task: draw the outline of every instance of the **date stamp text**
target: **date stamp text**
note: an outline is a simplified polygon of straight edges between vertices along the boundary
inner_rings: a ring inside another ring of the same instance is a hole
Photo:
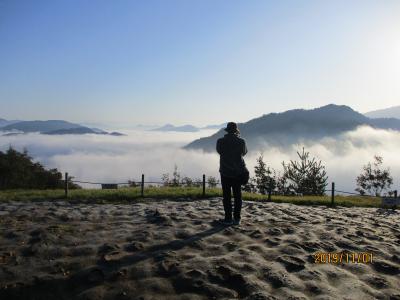
[[[365,264],[373,262],[373,252],[318,252],[313,255],[316,264],[331,264],[354,263],[363,263]]]

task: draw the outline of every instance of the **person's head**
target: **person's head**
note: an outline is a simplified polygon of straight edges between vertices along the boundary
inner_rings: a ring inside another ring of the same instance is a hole
[[[228,122],[226,128],[224,128],[225,131],[229,133],[234,133],[239,134],[240,132],[236,123],[234,122]]]

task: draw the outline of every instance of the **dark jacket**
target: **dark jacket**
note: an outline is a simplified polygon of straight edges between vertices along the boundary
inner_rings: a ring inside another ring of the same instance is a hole
[[[229,133],[225,134],[223,138],[218,139],[216,146],[216,150],[220,155],[220,170],[221,175],[228,177],[237,177],[244,172],[245,168],[245,163],[243,157],[247,152],[246,144],[244,139],[240,138],[237,134]]]

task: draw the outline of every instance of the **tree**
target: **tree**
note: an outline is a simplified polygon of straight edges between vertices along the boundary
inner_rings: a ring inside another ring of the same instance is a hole
[[[128,180],[128,186],[131,187],[138,187],[139,185],[136,181],[132,180]]]
[[[176,164],[174,166],[174,171],[172,175],[171,185],[174,186],[179,186],[180,184],[180,180],[181,176],[179,172],[178,173],[178,168]]]
[[[243,186],[243,190],[246,192],[252,193],[256,193],[257,191],[256,183],[256,179],[254,177],[250,177],[248,183],[247,183]]]
[[[176,164],[174,166],[174,171],[171,179],[169,173],[166,173],[162,175],[162,181],[164,186],[180,186],[181,180],[180,181],[181,176],[179,172],[178,173],[178,168]]]
[[[193,185],[193,181],[190,177],[186,176],[181,179],[181,184],[184,186],[188,187],[192,187]]]
[[[194,187],[201,187],[202,185],[202,179],[198,178],[196,178],[192,181],[194,182],[192,183]]]
[[[284,177],[283,181],[288,181],[288,191],[305,195],[322,195],[325,193],[325,189],[328,184],[327,182],[328,178],[326,175],[325,166],[322,165],[322,161],[317,161],[314,157],[310,160],[310,153],[305,151],[304,146],[302,152],[303,153],[297,152],[297,153],[301,161],[293,161],[291,160],[288,164],[282,163],[284,170],[283,177]]]
[[[290,190],[289,182],[288,178],[280,173],[279,173],[277,174],[276,175],[276,193],[280,195],[288,195],[294,192]]]
[[[170,182],[169,175],[169,173],[166,173],[162,174],[161,180],[164,186],[169,186]]]
[[[257,163],[255,167],[254,166],[255,176],[255,183],[256,187],[261,194],[270,194],[276,187],[276,174],[275,170],[266,165],[266,164],[263,159],[263,155],[261,154],[257,159]]]
[[[207,179],[208,187],[211,188],[215,188],[217,185],[217,181],[216,177],[212,176],[208,176]]]
[[[393,179],[390,174],[390,168],[382,169],[383,159],[381,156],[375,155],[373,163],[368,162],[368,164],[363,166],[363,172],[356,178],[357,186],[356,191],[363,195],[367,193],[367,192],[371,195],[380,196],[382,191],[389,189],[393,182]]]
[[[47,189],[64,188],[64,181],[61,173],[56,169],[52,169],[46,170],[39,162],[33,162],[26,149],[20,152],[11,147],[5,152],[0,151],[0,189]],[[71,182],[72,178],[70,176],[68,179],[70,189],[80,188],[78,185]]]

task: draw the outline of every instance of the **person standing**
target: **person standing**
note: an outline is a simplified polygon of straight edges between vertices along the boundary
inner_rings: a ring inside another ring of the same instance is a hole
[[[242,198],[241,191],[241,178],[247,170],[243,157],[247,152],[246,141],[240,137],[240,132],[236,123],[232,122],[229,122],[224,130],[227,132],[223,137],[217,140],[216,149],[220,156],[220,166],[219,170],[221,178],[221,182],[223,191],[223,202],[225,217],[222,222],[226,225],[239,225],[241,217]],[[231,197],[233,191],[234,203],[233,220],[232,217],[232,204]]]

